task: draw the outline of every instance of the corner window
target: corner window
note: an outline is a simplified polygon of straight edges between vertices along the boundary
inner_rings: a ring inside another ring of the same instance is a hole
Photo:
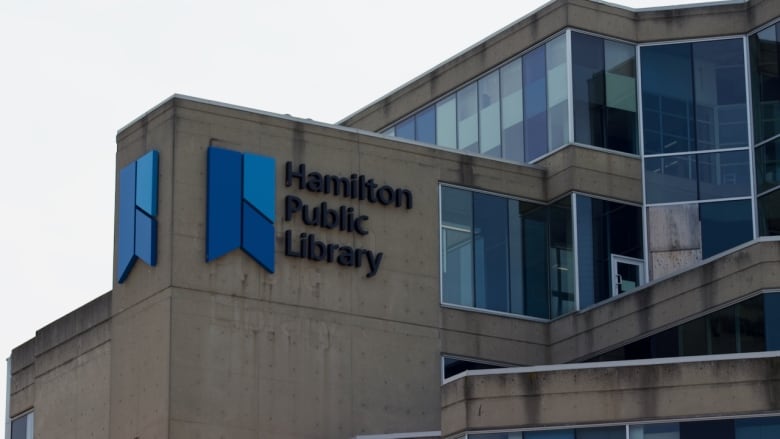
[[[34,435],[34,412],[29,412],[16,418],[11,421],[10,430],[10,439],[33,439]]]

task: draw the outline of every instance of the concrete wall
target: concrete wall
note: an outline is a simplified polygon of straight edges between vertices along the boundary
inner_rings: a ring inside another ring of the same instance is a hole
[[[111,296],[109,292],[38,331],[35,338],[13,350],[11,357],[12,369],[9,412],[12,418],[32,408],[43,416],[35,416],[35,433],[37,438],[109,438],[109,399],[110,387],[109,372],[111,367],[112,353],[110,316]]]
[[[587,0],[559,0],[549,4],[440,64],[391,93],[379,99],[344,119],[340,124],[374,131],[381,130],[497,66],[566,28],[575,28],[636,43],[699,38],[723,35],[742,35],[757,29],[780,14],[780,2],[773,0],[752,0],[747,3],[703,6],[664,10],[637,12],[603,3],[598,3]]]
[[[733,416],[777,412],[780,408],[776,395],[780,388],[780,357],[768,358],[713,360],[653,365],[609,366],[603,363],[588,369],[574,369],[520,372],[466,376],[442,386],[442,437],[454,437],[465,431],[471,431],[582,425],[704,417]]]

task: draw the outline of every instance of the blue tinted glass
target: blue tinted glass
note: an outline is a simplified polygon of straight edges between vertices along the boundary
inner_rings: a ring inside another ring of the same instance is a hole
[[[478,153],[478,95],[477,84],[475,83],[464,88],[457,92],[457,111],[458,149]]]
[[[448,187],[441,187],[442,245],[442,286],[443,302],[469,306],[474,306],[473,281],[473,238],[472,227],[473,221],[472,192]]]
[[[523,104],[522,81],[522,60],[518,59],[501,68],[500,73],[501,106],[503,157],[511,160],[520,161],[524,161],[523,140]]]
[[[397,124],[395,128],[395,133],[396,137],[404,138],[411,140],[415,140],[415,123],[414,118],[409,118]]]
[[[702,257],[706,258],[753,239],[753,227],[751,201],[747,200],[739,200],[710,203],[701,203],[699,207],[699,213],[701,225],[702,245]]]
[[[569,143],[568,78],[568,72],[566,58],[566,41],[565,34],[555,38],[546,44],[546,65],[547,71],[546,80],[547,84],[548,138],[548,152],[560,146]]]
[[[741,419],[735,420],[735,439],[761,439],[780,438],[780,418],[776,417],[771,417],[767,418]]]
[[[750,37],[752,89],[754,112],[754,121],[755,141],[760,142],[780,133],[780,74],[780,44],[777,37],[777,24],[767,28]]]
[[[572,62],[574,110],[575,142],[598,146],[604,146],[604,120],[606,108],[605,96],[604,57],[604,41],[600,38],[575,32],[572,32]]]
[[[456,99],[454,94],[436,103],[436,139],[437,145],[454,149],[457,148],[457,135],[456,112]]]
[[[697,185],[697,169],[695,156],[686,156],[654,157],[644,159],[645,174],[646,196],[646,203],[658,203],[694,200],[698,198]]]
[[[689,151],[694,149],[694,110],[691,44],[671,44],[667,45],[647,46],[641,49],[643,119],[643,130],[645,154],[654,154]]]
[[[478,84],[479,100],[479,131],[480,153],[485,155],[497,157],[501,157],[501,123],[500,104],[499,81],[499,72],[495,71],[479,80]]]
[[[748,151],[734,151],[725,153],[702,154],[695,156],[698,163],[699,199],[710,199],[749,196],[751,189],[750,171]]]
[[[773,191],[758,198],[758,214],[759,234],[762,236],[775,236],[780,235],[780,191]]]
[[[522,261],[524,288],[525,294],[523,307],[526,315],[544,318],[550,318],[548,287],[548,250],[547,237],[548,233],[547,226],[547,209],[543,207],[537,207],[524,212],[522,216],[522,224],[523,254]]]
[[[735,439],[734,429],[734,420],[716,420],[714,421],[692,422],[684,422],[680,423],[680,439]]]
[[[16,419],[11,422],[11,439],[27,439],[27,419],[28,415],[25,415]]]
[[[416,140],[423,142],[434,144],[436,143],[436,115],[435,108],[432,106],[417,114],[415,118]]]
[[[474,252],[476,307],[500,311],[509,311],[509,280],[508,259],[507,200],[501,197],[479,193],[474,193]]]
[[[524,138],[525,152],[525,161],[531,161],[547,152],[547,137],[548,131],[547,127],[546,64],[546,51],[544,45],[528,53],[522,58],[523,68],[523,95],[525,134]]]
[[[763,192],[780,185],[780,139],[776,139],[762,145],[755,150],[757,192]]]
[[[576,439],[625,439],[625,427],[621,425],[621,426],[595,428],[578,428],[576,431]]]
[[[765,340],[766,350],[780,350],[780,319],[773,317],[780,315],[780,293],[764,294],[764,316],[770,316],[770,318],[765,318]]]
[[[574,430],[550,430],[546,431],[523,432],[523,439],[575,439],[575,434]]]
[[[745,73],[742,39],[731,39],[696,43],[692,44],[696,108],[695,107],[697,150],[747,146],[747,112],[745,88]]]

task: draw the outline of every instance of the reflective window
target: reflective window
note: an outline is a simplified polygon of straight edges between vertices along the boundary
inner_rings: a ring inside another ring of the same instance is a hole
[[[775,139],[756,147],[755,152],[756,179],[757,191],[759,193],[772,189],[780,184],[780,139]]]
[[[780,293],[767,293],[749,299],[664,331],[633,342],[592,358],[586,361],[615,361],[702,355],[768,351],[780,348],[780,321],[771,317],[780,312]]]
[[[457,148],[456,123],[456,99],[454,94],[436,104],[436,141],[437,145],[454,149]]]
[[[525,124],[525,134],[524,138],[525,152],[525,161],[529,162],[547,152],[548,139],[547,120],[546,47],[542,46],[533,50],[523,57],[523,96]]]
[[[411,117],[395,126],[395,136],[411,140],[415,140],[415,121],[414,117]]]
[[[747,113],[742,38],[692,43],[658,45],[642,47],[642,89],[645,154],[660,154],[724,148],[743,147],[748,145]]]
[[[34,412],[30,412],[12,420],[10,426],[10,439],[33,439],[34,435]]]
[[[436,143],[436,120],[435,107],[432,106],[415,115],[415,139],[419,141],[434,144]]]
[[[442,242],[442,289],[444,302],[467,306],[474,306],[473,281],[473,223],[472,192],[443,186],[441,190]]]
[[[579,280],[580,307],[583,308],[611,297],[614,283],[619,273],[613,272],[613,261],[617,255],[639,260],[643,259],[642,212],[640,207],[592,198],[582,195],[577,195],[577,231],[579,262],[578,272]],[[644,266],[639,267],[644,272]]]
[[[503,156],[508,159],[522,162],[524,158],[523,137],[523,105],[522,72],[522,59],[517,59],[500,69],[501,113],[502,118],[501,125],[502,130]]]
[[[758,220],[759,234],[762,236],[775,236],[780,235],[780,190],[776,190],[759,197],[757,202],[758,208]]]
[[[645,157],[644,161],[646,200],[647,204],[750,196],[751,192],[749,158],[747,150],[718,153]]]
[[[711,203],[700,203],[699,208],[699,215],[701,226],[702,258],[706,258],[751,240],[753,236],[752,208],[750,200],[737,200]]]
[[[637,123],[636,108],[635,51],[634,46],[579,33],[572,32],[572,61],[575,137],[576,142],[637,154],[636,141],[636,129]]]
[[[501,129],[499,81],[499,71],[495,71],[479,80],[478,84],[479,98],[479,131],[480,153],[487,156],[501,157]]]
[[[547,43],[546,48],[547,88],[548,134],[548,151],[552,151],[562,145],[569,143],[568,78],[568,71],[566,59],[566,39],[564,34]]]
[[[753,116],[755,141],[759,143],[780,133],[780,41],[778,37],[778,25],[775,24],[749,37],[751,61],[752,89],[754,112]]]
[[[472,84],[460,90],[457,94],[457,120],[458,146],[460,150],[477,153],[478,151],[478,114],[477,110],[478,104],[478,95],[477,84]]]

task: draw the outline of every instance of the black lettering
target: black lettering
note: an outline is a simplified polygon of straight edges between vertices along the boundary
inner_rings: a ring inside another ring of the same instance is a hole
[[[344,266],[354,266],[354,257],[353,248],[349,246],[343,246],[339,248],[339,254],[337,260],[337,264]]]
[[[406,210],[411,209],[413,204],[413,196],[411,191],[407,189],[396,189],[395,196],[395,203],[396,207],[401,207],[403,203],[402,198],[406,199]]]
[[[384,184],[383,186],[378,189],[376,194],[378,199],[379,203],[386,206],[393,202],[394,194],[393,188]]]
[[[359,234],[364,236],[368,234],[368,232],[363,225],[363,221],[367,221],[369,219],[366,215],[362,215],[355,219],[353,225],[354,231],[355,231]]]
[[[293,164],[289,160],[286,164],[286,174],[285,185],[288,187],[292,186],[293,182],[293,179],[298,179],[299,190],[304,188],[304,178],[306,171],[305,164],[300,164],[298,168],[298,172],[293,171]]]
[[[299,212],[303,205],[302,200],[295,196],[289,195],[285,197],[285,221],[290,221],[294,213]]]

